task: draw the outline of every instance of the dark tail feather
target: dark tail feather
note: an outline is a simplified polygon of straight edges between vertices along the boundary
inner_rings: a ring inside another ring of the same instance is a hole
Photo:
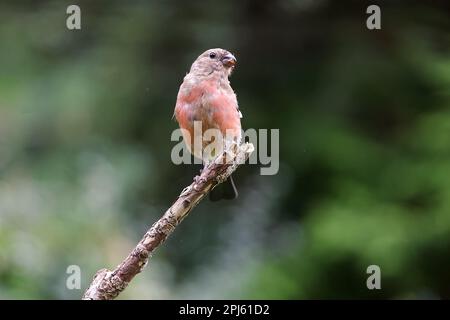
[[[230,176],[227,180],[220,184],[212,190],[209,194],[209,199],[212,201],[217,201],[225,199],[226,200],[231,200],[237,198],[238,194],[236,187],[232,178],[232,176]]]

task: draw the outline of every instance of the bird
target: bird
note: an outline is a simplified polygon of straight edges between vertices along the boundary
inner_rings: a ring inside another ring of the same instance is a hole
[[[237,61],[234,55],[225,49],[215,48],[204,51],[192,64],[190,70],[184,78],[178,92],[174,113],[176,120],[181,128],[184,141],[190,153],[202,160],[205,166],[220,154],[216,149],[207,151],[207,146],[213,142],[220,143],[221,148],[227,148],[233,143],[239,145],[242,137],[241,121],[242,115],[238,105],[237,98],[230,84],[229,78],[235,68]],[[212,190],[209,196],[210,200],[217,201],[224,199],[230,200],[236,198],[238,193],[231,175],[227,180]],[[210,129],[217,130],[223,137],[223,141],[213,141],[202,138],[205,132]],[[194,130],[197,124],[201,124],[201,130]],[[195,144],[196,139],[202,139],[200,144]]]

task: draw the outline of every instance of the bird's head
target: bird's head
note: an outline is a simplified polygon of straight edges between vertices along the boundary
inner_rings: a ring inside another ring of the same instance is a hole
[[[229,76],[233,70],[236,64],[236,59],[233,54],[226,50],[219,48],[210,49],[202,53],[194,62],[191,67],[191,72],[193,72],[200,75],[207,76],[215,72],[223,73],[227,76]]]

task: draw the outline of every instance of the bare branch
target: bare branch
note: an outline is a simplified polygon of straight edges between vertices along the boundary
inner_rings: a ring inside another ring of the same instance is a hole
[[[157,222],[148,230],[141,240],[123,262],[112,271],[106,269],[102,269],[98,271],[89,287],[83,295],[83,300],[110,300],[116,298],[127,286],[134,277],[143,270],[153,252],[159,247],[174,230],[176,227],[203,198],[209,192],[217,185],[226,180],[237,168],[246,161],[254,149],[253,145],[247,143],[235,148],[235,152],[230,156],[230,152],[225,152],[220,156],[215,161],[204,168],[200,176],[195,178],[193,183],[182,191],[179,197]]]

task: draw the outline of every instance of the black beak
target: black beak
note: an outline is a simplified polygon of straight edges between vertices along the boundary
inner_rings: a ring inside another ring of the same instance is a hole
[[[227,67],[234,67],[237,61],[235,57],[231,53],[227,53],[227,54],[223,56],[221,60],[223,65]]]

